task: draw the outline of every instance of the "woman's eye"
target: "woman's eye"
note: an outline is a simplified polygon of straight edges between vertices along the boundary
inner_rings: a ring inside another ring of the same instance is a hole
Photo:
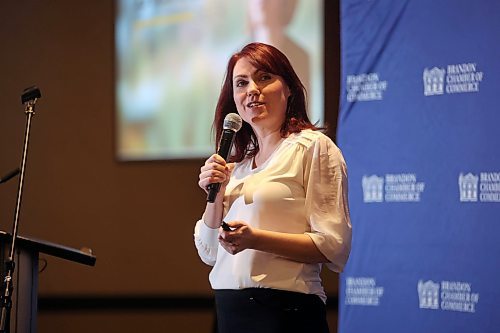
[[[260,81],[265,81],[271,79],[271,75],[269,74],[263,74],[260,79],[262,80]]]
[[[236,81],[235,86],[237,87],[241,87],[245,85],[246,83],[246,81],[240,80],[238,81]]]

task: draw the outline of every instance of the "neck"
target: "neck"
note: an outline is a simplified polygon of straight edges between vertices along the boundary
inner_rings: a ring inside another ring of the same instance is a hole
[[[276,148],[282,140],[281,131],[280,129],[276,129],[276,130],[264,132],[264,133],[260,132],[256,132],[257,139],[259,146],[259,150],[254,159],[254,167],[258,166],[265,162],[275,150]]]
[[[278,129],[276,130],[267,132],[260,135],[257,135],[257,138],[259,146],[259,150],[265,150],[269,147],[272,147],[271,148],[277,144],[282,139],[281,135],[281,131],[282,130]]]

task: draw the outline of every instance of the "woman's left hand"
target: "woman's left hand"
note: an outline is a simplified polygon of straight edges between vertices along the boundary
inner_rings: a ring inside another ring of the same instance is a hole
[[[232,230],[230,231],[226,231],[219,227],[219,242],[224,249],[229,253],[234,255],[246,249],[252,248],[256,238],[255,230],[245,223],[246,222],[239,221],[226,222]]]

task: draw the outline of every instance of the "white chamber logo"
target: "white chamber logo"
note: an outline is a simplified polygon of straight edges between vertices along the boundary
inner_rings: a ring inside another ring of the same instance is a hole
[[[347,98],[347,102],[383,100],[383,94],[387,89],[388,82],[381,80],[378,73],[362,73],[364,74],[351,75],[347,75],[346,82]]]
[[[363,202],[383,202],[383,192],[384,178],[376,175],[368,176],[364,175],[362,179],[363,197]]]
[[[429,281],[424,282],[420,280],[417,285],[419,300],[419,307],[426,309],[439,309],[439,284],[429,280]]]
[[[345,305],[379,306],[380,300],[384,293],[384,288],[377,285],[375,278],[371,277],[346,277],[345,284]]]
[[[416,173],[400,173],[398,174],[386,174],[382,176],[374,175],[369,176],[365,175],[362,178],[363,198],[363,202],[368,203],[395,202],[420,202],[422,194],[425,188],[425,182],[418,181]]]
[[[445,69],[435,67],[431,69],[424,69],[423,77],[424,85],[424,96],[438,95],[442,95],[444,92],[444,85]]]
[[[431,280],[426,281],[418,280],[417,287],[419,302],[419,308],[423,309],[427,309],[453,311],[474,313],[476,310],[476,306],[479,301],[479,293],[474,293],[472,290],[471,283],[458,281],[447,281],[435,282]]]
[[[484,76],[483,72],[478,70],[477,63],[471,63],[451,64],[443,68],[435,67],[424,69],[423,74],[424,95],[428,96],[448,94],[467,93],[472,93],[479,92],[480,86]]]
[[[478,174],[461,172],[458,177],[458,183],[460,198],[460,202],[500,202],[500,172],[481,172]]]

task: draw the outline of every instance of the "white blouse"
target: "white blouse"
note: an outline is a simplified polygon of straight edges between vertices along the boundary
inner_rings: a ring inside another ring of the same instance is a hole
[[[286,233],[307,234],[325,257],[329,260],[327,267],[336,272],[341,272],[350,252],[351,234],[347,190],[347,174],[345,162],[339,148],[326,136],[319,131],[303,130],[284,139],[266,162],[252,170],[253,158],[248,158],[236,164],[224,196],[224,221],[228,222],[236,220],[244,221],[252,227]],[[320,280],[321,264],[312,264],[302,263],[270,253],[247,249],[233,256],[218,244],[218,230],[210,228],[201,219],[196,223],[194,236],[196,247],[202,260],[209,265],[214,266],[210,274],[210,282],[213,289],[239,289],[255,287],[272,288],[319,295],[326,302],[326,296]]]

